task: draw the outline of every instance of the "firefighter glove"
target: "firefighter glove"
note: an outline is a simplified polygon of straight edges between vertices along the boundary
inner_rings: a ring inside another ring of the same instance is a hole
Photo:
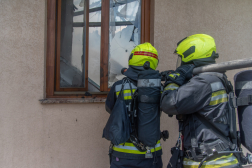
[[[166,85],[170,83],[175,83],[179,85],[180,86],[184,84],[189,80],[192,78],[193,74],[193,70],[195,66],[192,64],[186,64],[188,65],[183,65],[179,67],[175,70],[175,72],[169,74],[169,76],[168,74],[166,78],[167,82],[166,80]]]
[[[174,73],[176,71],[172,70],[166,70],[168,71],[164,71],[160,73],[161,75],[161,81],[166,81],[166,77],[169,76],[170,73]]]

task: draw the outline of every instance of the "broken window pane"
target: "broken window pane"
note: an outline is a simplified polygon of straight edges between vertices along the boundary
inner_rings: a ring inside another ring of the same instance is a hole
[[[91,24],[89,27],[89,49],[88,68],[88,81],[89,85],[88,86],[88,90],[94,92],[98,92],[100,89],[100,47],[101,33],[101,29],[100,25],[98,26],[93,27]],[[89,22],[94,23],[92,22],[99,23],[101,22],[101,10],[98,10],[94,12],[91,11],[89,14]],[[101,0],[90,0],[90,9],[101,7]]]
[[[141,16],[141,0],[110,0],[110,12],[109,45],[109,69],[108,73],[109,77],[108,84],[110,88],[113,84],[113,83],[125,77],[121,74],[121,69],[124,67],[128,68],[128,59],[131,52],[134,47],[140,44]]]
[[[101,0],[89,0],[89,9],[98,8],[96,7],[101,7]],[[85,0],[81,0],[83,1]]]
[[[84,87],[85,71],[84,63],[85,57],[85,36],[85,31],[84,22],[85,24],[84,15],[84,9],[81,4],[81,0],[61,0],[61,31],[60,62],[60,87]]]

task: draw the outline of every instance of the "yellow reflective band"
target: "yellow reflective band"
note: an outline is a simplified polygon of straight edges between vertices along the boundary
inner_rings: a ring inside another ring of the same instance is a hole
[[[134,143],[130,143],[126,142],[127,143],[123,143],[116,146],[113,146],[113,150],[117,151],[118,152],[128,153],[135,154],[145,154],[146,152],[147,151],[143,152],[141,152],[132,144]],[[159,140],[155,146],[155,148],[151,148],[151,152],[153,152],[158,151],[162,149],[160,142]]]
[[[179,85],[178,85],[174,83],[170,83],[172,84],[168,84],[164,89],[164,91],[169,90],[175,90],[179,88]]]
[[[126,146],[130,146],[135,147],[133,143],[128,142],[124,142],[126,143],[122,143],[118,145]],[[160,144],[160,140],[158,140],[156,145]]]
[[[221,91],[213,92],[212,95],[211,100],[209,104],[210,105],[216,105],[222,103],[227,102],[228,98],[227,100],[227,95],[225,90],[219,90]]]
[[[127,100],[132,99],[131,92],[131,90],[129,89],[127,90],[123,90],[124,98],[124,100]],[[116,93],[117,98],[120,93],[120,91],[119,91],[117,92]],[[132,89],[132,93],[134,93],[136,89]]]
[[[212,93],[212,97],[218,96],[219,95],[226,94],[226,91],[225,90],[222,90]]]
[[[209,105],[216,105],[222,103],[227,102],[227,98],[224,98],[216,100],[210,102]]]
[[[231,154],[226,156],[225,155],[220,157],[213,160],[205,161],[201,167],[202,168],[219,168],[221,167],[234,165],[238,164],[238,161],[236,157]],[[185,158],[183,160],[183,167],[186,168],[198,168],[198,167],[200,163],[201,162],[198,162]]]
[[[131,95],[131,90],[123,90],[123,93],[127,95]],[[120,92],[121,91],[116,92],[116,96],[117,96],[121,93]],[[136,89],[132,89],[132,93],[134,93]]]
[[[144,154],[147,152],[145,151],[146,152],[141,152],[138,150],[124,149],[116,147],[113,147],[113,150],[119,152],[127,153],[136,154]],[[161,150],[163,148],[160,146],[154,149],[151,149],[152,154],[153,152]]]
[[[124,96],[124,100],[128,100],[132,99],[132,96]]]

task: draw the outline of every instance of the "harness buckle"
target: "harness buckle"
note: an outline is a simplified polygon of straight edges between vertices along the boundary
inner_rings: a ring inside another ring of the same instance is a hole
[[[186,150],[185,153],[186,157],[189,159],[193,160],[194,159],[190,150]]]
[[[152,155],[151,150],[148,146],[147,148],[146,146],[147,150],[145,154],[145,158],[153,158],[153,153]]]
[[[137,110],[134,110],[134,117],[137,117]]]
[[[109,154],[111,154],[113,150],[113,146],[115,146],[111,143],[110,142],[109,150]]]
[[[131,112],[132,111],[131,104],[130,102],[128,105],[128,111]]]
[[[212,150],[213,155],[214,154],[218,154],[218,149],[217,151],[214,147]]]

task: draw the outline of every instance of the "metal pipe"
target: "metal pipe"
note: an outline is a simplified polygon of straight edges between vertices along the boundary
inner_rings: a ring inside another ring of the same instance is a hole
[[[204,72],[224,72],[228,70],[238,69],[243,68],[252,67],[252,58],[247,58],[243,59],[235,60],[231,61],[223,62],[215,64],[208,65],[206,66],[198,67],[193,69],[193,74],[195,75]]]

